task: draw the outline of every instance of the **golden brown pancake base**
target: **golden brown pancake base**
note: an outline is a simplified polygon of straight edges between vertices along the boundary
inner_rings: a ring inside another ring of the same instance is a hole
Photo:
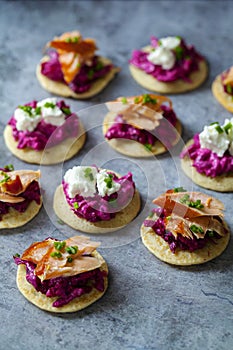
[[[54,197],[53,207],[56,214],[62,221],[73,228],[77,230],[88,233],[106,233],[115,231],[120,229],[125,226],[129,223],[135,218],[138,213],[140,209],[140,196],[138,191],[136,190],[134,195],[131,201],[128,206],[123,209],[119,212],[116,215],[113,219],[106,221],[90,222],[85,219],[81,218],[74,214],[66,200],[62,185],[57,187]]]
[[[194,72],[190,74],[190,78],[191,82],[186,82],[181,79],[171,82],[162,82],[158,80],[151,75],[146,73],[142,70],[138,68],[131,64],[129,66],[130,71],[132,76],[136,81],[140,85],[149,90],[161,93],[168,94],[174,94],[186,92],[193,90],[200,86],[206,79],[208,74],[208,66],[206,60],[199,61],[199,70]],[[151,46],[147,46],[142,49],[144,51],[150,51]]]
[[[214,177],[214,178],[206,176],[205,174],[201,174],[192,166],[193,162],[188,156],[187,156],[182,159],[181,160],[181,166],[185,174],[195,183],[202,187],[216,191],[221,192],[232,192],[233,190],[233,172]],[[187,142],[185,148],[189,146],[193,143],[192,139]]]
[[[130,157],[136,157],[134,158],[145,157],[150,157],[164,153],[168,151],[166,147],[159,141],[156,141],[151,150],[146,150],[145,146],[136,141],[132,140],[124,139],[112,139],[110,140],[106,139],[107,143],[114,149],[120,153]],[[105,117],[103,123],[103,134],[105,135],[108,130],[112,125],[116,116],[116,112],[109,112]],[[178,119],[175,128],[177,132],[176,135],[176,139],[173,144],[173,146],[179,142],[182,129],[181,123]]]
[[[225,92],[222,84],[221,75],[218,75],[212,84],[212,92],[214,96],[221,105],[226,109],[232,113],[233,113],[233,96],[230,95]]]
[[[86,139],[85,129],[79,119],[79,133],[77,138],[69,138],[61,142],[60,144],[50,148],[46,148],[45,150],[37,151],[31,148],[25,147],[27,148],[19,149],[17,148],[18,142],[14,140],[12,133],[12,127],[9,125],[5,126],[4,135],[5,142],[9,150],[18,158],[28,163],[46,165],[56,164],[67,160],[71,158],[80,151],[84,144]]]
[[[171,252],[168,243],[155,233],[152,228],[146,227],[143,224],[141,227],[141,236],[143,244],[147,247],[149,251],[155,255],[160,260],[173,265],[186,266],[200,264],[202,264],[215,258],[221,254],[226,248],[229,242],[230,236],[229,229],[225,236],[219,239],[215,239],[207,243],[204,248],[191,252],[177,249],[175,254]],[[228,230],[226,223],[225,225]],[[148,217],[147,219],[152,219]]]
[[[80,311],[93,303],[102,297],[106,290],[108,285],[108,277],[104,277],[104,281],[105,287],[103,293],[93,288],[91,292],[87,294],[81,296],[74,299],[68,304],[61,307],[53,307],[52,304],[58,298],[54,297],[50,298],[40,292],[37,292],[35,288],[31,284],[27,282],[26,277],[26,270],[25,265],[21,264],[22,265],[18,265],[17,276],[16,280],[18,289],[22,293],[25,298],[38,307],[46,311],[57,313],[68,313]],[[102,256],[96,251],[92,255],[98,258],[102,263],[100,270],[108,272],[108,268],[106,263]]]
[[[112,67],[112,69],[104,76],[98,79],[92,83],[91,87],[88,91],[81,93],[76,93],[72,90],[65,84],[61,82],[57,82],[52,80],[41,74],[41,63],[50,60],[48,56],[42,58],[41,62],[37,67],[36,71],[36,75],[39,82],[44,89],[56,95],[66,97],[70,97],[76,99],[88,99],[101,92],[109,83],[120,70],[120,68],[116,67]],[[105,65],[112,64],[112,61],[104,57],[99,56],[100,61]]]
[[[35,217],[38,213],[42,205],[42,197],[39,205],[34,201],[31,202],[25,212],[21,213],[14,209],[15,208],[10,207],[8,213],[3,215],[1,220],[0,221],[0,229],[9,229],[19,227],[24,225]]]

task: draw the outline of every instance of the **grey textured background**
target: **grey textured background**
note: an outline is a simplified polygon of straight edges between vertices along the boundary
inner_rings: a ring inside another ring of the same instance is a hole
[[[102,117],[95,108],[89,113],[81,111],[80,116],[90,133],[84,149],[75,159],[59,167],[42,169],[42,182],[45,189],[45,206],[36,218],[22,228],[0,231],[0,350],[59,349],[151,349],[155,350],[186,349],[209,349],[228,350],[233,348],[233,265],[232,241],[222,256],[204,265],[186,268],[173,267],[159,261],[145,249],[139,237],[139,227],[149,209],[151,200],[164,189],[185,183],[188,188],[200,189],[188,181],[179,170],[178,148],[174,152],[143,162],[131,159],[130,163],[123,157],[108,149],[101,134]],[[86,102],[66,100],[76,112],[122,95],[135,95],[146,91],[140,88],[130,76],[127,63],[132,50],[146,45],[151,35],[161,36],[172,35],[184,36],[188,43],[194,44],[208,60],[210,68],[209,78],[202,87],[191,93],[172,96],[174,108],[184,127],[183,138],[185,142],[206,124],[216,120],[222,121],[231,115],[213,99],[210,88],[214,77],[232,64],[232,33],[233,1],[138,1],[0,1],[0,136],[16,105],[45,98],[50,95],[40,87],[35,76],[35,68],[42,55],[42,49],[47,41],[62,32],[77,29],[86,37],[96,38],[100,54],[110,57],[122,70],[113,82],[99,95]],[[16,269],[11,256],[16,252],[20,253],[33,241],[52,236],[59,238],[70,234],[70,228],[58,226],[51,210],[52,184],[45,179],[47,175],[58,180],[62,170],[89,157],[94,157],[99,166],[114,158],[113,167],[121,172],[131,169],[134,173],[136,182],[142,194],[143,204],[141,215],[123,233],[119,231],[119,243],[116,236],[101,238],[102,244],[100,251],[107,260],[110,271],[108,291],[101,300],[79,313],[68,315],[55,315],[44,312],[29,303],[17,290],[15,281]],[[38,169],[15,159],[6,148],[1,135],[0,165],[14,163],[16,168]],[[226,205],[226,221],[233,228],[232,209],[232,194],[216,194]]]

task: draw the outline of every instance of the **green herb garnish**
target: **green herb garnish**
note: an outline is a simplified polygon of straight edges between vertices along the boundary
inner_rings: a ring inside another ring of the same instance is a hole
[[[204,207],[204,205],[202,204],[200,199],[198,199],[195,201],[190,201],[190,196],[187,194],[186,194],[181,198],[180,199],[180,203],[181,203],[193,208],[200,209]]]
[[[123,105],[124,104],[127,104],[128,102],[126,97],[122,97],[121,101]]]
[[[227,93],[232,94],[233,90],[233,88],[229,83],[228,85],[227,83],[226,88]]]
[[[135,104],[139,103],[140,99],[139,97],[135,97],[134,99],[134,103],[137,103]]]
[[[106,182],[106,187],[108,188],[112,188],[113,182],[113,175],[112,174],[108,174],[108,178],[107,176],[104,180],[105,184]]]
[[[202,227],[200,226],[198,226],[193,224],[190,226],[190,230],[194,233],[204,233],[204,231]]]
[[[78,246],[69,246],[65,248],[68,253],[69,254],[73,255],[77,253],[78,249]]]
[[[148,144],[144,144],[144,146],[147,151],[151,151],[152,149],[152,145],[147,143]]]
[[[92,79],[94,75],[94,70],[92,69],[90,69],[87,74],[88,78],[88,79]]]
[[[223,128],[228,135],[229,131],[233,126],[231,122],[230,122],[226,124]]]
[[[56,104],[55,104],[51,102],[46,102],[44,105],[45,108],[52,108],[52,109],[56,107]]]
[[[20,106],[22,105],[18,106],[18,108],[22,110],[26,113],[31,117],[33,117],[32,108],[31,106]]]
[[[54,244],[55,249],[60,251],[65,247],[66,243],[65,241],[55,241]]]
[[[4,170],[5,169],[9,171],[13,171],[14,170],[14,166],[11,164],[7,164],[9,165],[4,166]]]
[[[224,131],[221,127],[220,125],[217,125],[215,128],[218,133],[220,134],[224,132]]]
[[[142,102],[142,104],[150,103],[155,104],[157,103],[157,100],[155,98],[151,98],[149,94],[145,94],[141,97],[143,97]]]
[[[35,115],[40,115],[41,113],[41,107],[36,107],[35,110]]]
[[[167,216],[166,218],[167,220],[171,220],[171,216]]]
[[[214,237],[215,233],[215,231],[211,230],[207,230],[207,233],[209,237]]]
[[[62,107],[61,109],[66,115],[70,115],[71,113],[71,112],[70,108],[66,107]]]
[[[57,251],[53,252],[49,255],[52,257],[57,258],[61,258],[62,256],[61,252]]]
[[[74,260],[73,259],[72,257],[68,257],[67,260],[68,263],[70,263]]]
[[[103,63],[99,61],[99,63],[98,61],[95,67],[95,70],[98,71],[102,69],[103,69],[104,65]]]
[[[15,255],[14,253],[14,257],[20,257],[20,254],[16,253]]]
[[[10,177],[6,172],[2,171],[1,170],[0,175],[4,176],[4,177],[0,182],[0,184],[6,183],[9,179],[10,181]]]
[[[213,122],[209,124],[211,125],[209,126],[216,125],[217,124],[218,126],[219,122]]]
[[[188,192],[182,187],[178,187],[173,189],[174,193],[184,192]]]
[[[86,168],[84,171],[84,175],[87,179],[88,177],[90,181],[93,181],[94,179],[93,172],[92,174],[92,169],[90,168]]]
[[[178,47],[174,48],[175,53],[176,57],[178,60],[182,59],[184,51],[184,49],[180,46],[176,46]]]
[[[78,202],[74,202],[73,205],[74,209],[78,209],[79,207],[79,206]]]

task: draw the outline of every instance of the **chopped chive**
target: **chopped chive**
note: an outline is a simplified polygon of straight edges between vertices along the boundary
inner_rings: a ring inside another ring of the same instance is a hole
[[[55,108],[56,106],[57,105],[51,102],[46,102],[44,105],[45,108]]]
[[[181,198],[180,198],[179,202],[193,208],[200,209],[204,207],[204,205],[202,204],[200,199],[198,199],[195,201],[190,201],[190,196],[187,194],[186,194]]]
[[[78,249],[78,246],[69,246],[65,248],[68,253],[69,254],[73,255],[77,253]]]
[[[121,101],[123,104],[127,104],[128,102],[126,97],[122,97]]]
[[[228,85],[227,83],[226,88],[227,93],[232,94],[233,90],[233,88],[229,83]]]
[[[71,113],[71,112],[70,108],[66,107],[62,107],[61,109],[66,115],[70,115]]]
[[[66,243],[65,241],[55,241],[54,244],[55,249],[60,251],[61,250],[65,247]]]
[[[15,255],[14,253],[14,257],[20,257],[20,254],[16,253]]]
[[[167,220],[171,220],[171,216],[167,216],[166,218]]]
[[[40,115],[41,113],[41,107],[36,107],[35,109],[35,113],[36,115]]]
[[[74,202],[73,205],[74,209],[78,209],[79,207],[79,206],[78,202]]]
[[[113,181],[113,175],[112,174],[108,174],[108,177],[104,179],[105,184],[106,182],[106,187],[110,189],[111,187],[112,189]]]
[[[226,124],[223,128],[228,135],[229,131],[233,126],[231,122],[230,122]]]
[[[208,230],[207,233],[209,237],[214,237],[215,233],[216,232],[212,230]]]
[[[61,252],[54,251],[56,252],[53,252],[49,255],[52,257],[57,258],[61,258],[62,256]]]
[[[9,165],[4,166],[4,169],[8,171],[13,171],[14,170],[14,166],[11,164],[7,164]]]
[[[152,149],[152,145],[150,144],[144,144],[144,146],[147,151],[151,151]]]
[[[155,104],[157,103],[157,100],[155,98],[151,98],[149,94],[145,94],[141,97],[143,97],[142,102],[142,104],[150,103]]]
[[[24,106],[21,105],[17,107],[22,110],[26,113],[31,117],[33,117],[32,111],[32,107],[30,106]]]
[[[92,69],[90,69],[87,74],[88,78],[88,79],[92,79],[94,75],[94,70]]]
[[[202,227],[200,226],[198,226],[193,224],[190,226],[190,230],[194,233],[204,233],[204,231]]]
[[[10,177],[6,172],[2,171],[1,170],[0,175],[4,176],[4,177],[0,182],[0,184],[6,183],[9,179],[10,181]]]
[[[184,51],[184,49],[180,46],[178,46],[174,49],[176,57],[178,60],[182,59]]]
[[[134,99],[134,103],[137,103],[135,104],[139,103],[140,99],[139,97],[135,97]]]
[[[216,125],[217,124],[218,126],[219,122],[213,122],[209,124],[211,125],[209,126]]]
[[[88,177],[90,181],[93,181],[94,179],[93,172],[92,174],[92,169],[90,168],[86,168],[84,171],[84,175],[87,179]]]
[[[174,193],[183,192],[188,192],[182,187],[178,187],[173,189]]]
[[[217,125],[215,128],[218,133],[220,134],[224,132],[220,125]]]
[[[74,260],[73,259],[72,257],[68,257],[67,260],[68,263],[70,263]]]
[[[99,63],[98,61],[95,67],[95,70],[98,71],[102,69],[103,69],[104,65],[103,63],[99,61]]]

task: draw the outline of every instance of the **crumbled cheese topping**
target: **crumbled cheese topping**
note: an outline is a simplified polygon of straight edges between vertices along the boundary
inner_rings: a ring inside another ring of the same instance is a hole
[[[37,103],[36,108],[33,108],[29,106],[20,106],[16,109],[14,113],[14,117],[16,121],[16,127],[18,131],[27,131],[31,132],[35,130],[39,122],[43,119],[47,123],[51,124],[55,126],[60,126],[64,123],[65,119],[65,115],[61,109],[56,105],[58,99],[54,98],[47,98]]]
[[[47,98],[37,103],[37,107],[41,107],[41,115],[45,122],[56,126],[60,126],[64,123],[65,119],[65,115],[60,108],[56,105],[57,101],[57,99],[55,98]]]
[[[215,153],[220,157],[223,157],[224,153],[228,150],[233,157],[233,118],[230,119],[232,120],[226,119],[223,125],[221,125],[217,122],[212,124],[208,126],[205,126],[203,131],[199,134],[199,137],[201,148],[205,148],[209,149]]]
[[[106,195],[110,195],[116,192],[120,189],[121,185],[113,180],[113,175],[105,169],[101,169],[98,173],[98,169],[96,167],[80,166],[75,166],[66,172],[64,176],[64,180],[68,185],[68,194],[70,198],[74,198],[78,194],[84,197],[92,197],[96,194],[99,194],[102,198]]]
[[[176,61],[176,57],[173,51],[172,50],[179,46],[180,42],[181,42],[180,38],[176,37],[164,37],[166,38],[161,38],[159,41],[159,46],[154,49],[153,50],[147,57],[147,59],[151,62],[156,65],[161,65],[163,69],[167,70],[173,68],[173,65],[174,67]]]
[[[71,169],[70,169],[65,173],[64,178],[65,181],[68,185],[68,193],[69,197],[73,198],[78,194],[84,197],[93,197],[96,193],[96,182],[97,168],[93,167],[81,166],[75,166]]]
[[[106,195],[110,195],[116,192],[120,189],[121,185],[113,180],[113,175],[109,174],[106,169],[101,169],[97,175],[97,185],[98,193],[103,197]]]
[[[14,115],[14,117],[16,121],[16,126],[17,130],[22,131],[27,131],[27,130],[31,132],[35,129],[42,118],[40,114],[36,114],[36,112],[34,108],[32,108],[30,109],[30,113],[25,110],[24,110],[19,107],[15,110]]]

